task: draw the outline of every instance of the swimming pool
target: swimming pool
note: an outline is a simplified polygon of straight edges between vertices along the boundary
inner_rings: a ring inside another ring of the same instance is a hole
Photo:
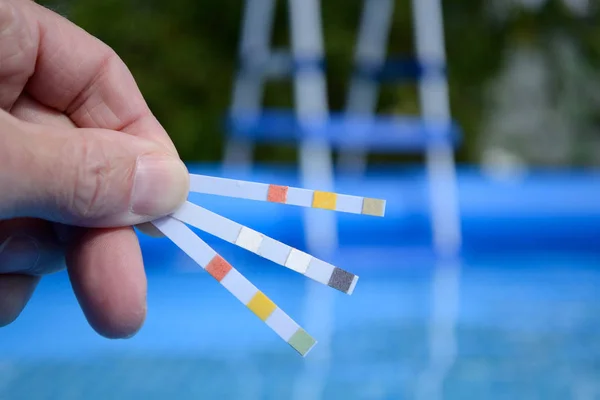
[[[593,200],[599,189],[595,176],[540,178],[528,183],[477,181],[469,171],[461,176],[461,191],[467,243],[460,260],[436,260],[426,246],[426,215],[422,200],[423,181],[418,175],[406,173],[394,182],[366,184],[358,194],[375,195],[380,191],[390,202],[387,221],[360,221],[350,216],[340,220],[342,247],[330,260],[362,276],[355,292],[350,298],[228,245],[203,236],[320,341],[306,359],[300,358],[272,332],[166,240],[141,238],[148,275],[148,318],[142,331],[131,340],[110,341],[100,338],[88,326],[70,290],[65,273],[44,278],[26,311],[15,324],[0,330],[0,399],[162,399],[166,398],[189,399],[379,399],[436,398],[436,393],[448,399],[600,399],[600,254],[596,226],[600,205]],[[203,204],[290,244],[302,247],[299,214],[294,210],[265,211],[260,205],[249,206],[250,214],[242,214],[237,208],[202,198]],[[268,172],[258,177],[270,182],[288,177]],[[356,232],[369,234],[362,243],[356,238]],[[486,211],[484,202],[496,204]],[[268,223],[259,217],[268,213]]]

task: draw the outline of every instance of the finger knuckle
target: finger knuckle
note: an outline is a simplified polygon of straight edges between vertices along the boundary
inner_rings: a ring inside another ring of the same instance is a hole
[[[110,177],[113,167],[111,160],[102,146],[92,139],[82,135],[82,136],[73,150],[75,156],[78,160],[75,164],[72,191],[70,194],[70,207],[75,217],[82,219],[88,219],[102,215],[110,205],[107,203],[108,198]]]
[[[3,75],[10,75],[17,74],[20,76],[28,76],[32,74],[35,66],[36,50],[37,45],[35,29],[25,22],[23,17],[18,9],[9,1],[0,1],[0,70]]]

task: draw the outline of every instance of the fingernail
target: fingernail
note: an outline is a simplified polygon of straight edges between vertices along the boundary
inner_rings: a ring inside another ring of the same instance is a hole
[[[0,273],[10,273],[19,272],[26,273],[34,271],[39,259],[40,251],[38,244],[34,239],[26,235],[10,236],[0,247]]]
[[[188,172],[183,162],[171,156],[163,155],[149,155],[138,158],[134,180],[134,184],[130,209],[134,214],[157,217],[169,214],[176,210],[186,199],[189,189],[189,178]]]

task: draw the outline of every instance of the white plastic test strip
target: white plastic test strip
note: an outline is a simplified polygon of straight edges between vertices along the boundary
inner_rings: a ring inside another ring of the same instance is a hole
[[[218,254],[183,223],[171,217],[166,217],[153,221],[154,226],[158,229],[227,289],[233,295],[271,328],[285,341],[304,357],[314,346],[317,342],[302,328],[262,292],[255,287],[252,283]]]
[[[169,216],[152,221],[153,225],[220,283],[299,353],[304,356],[314,347],[316,341],[272,301],[193,232],[187,225],[190,225],[321,283],[348,294],[352,294],[358,281],[358,276],[330,264],[199,206],[187,201],[179,209]],[[385,211],[385,200],[376,199],[276,185],[190,174],[190,191],[200,193],[314,208],[319,208],[351,213],[378,216],[383,216]]]
[[[306,253],[291,247],[249,228],[212,212],[187,201],[183,206],[172,215],[176,219],[202,230],[221,239],[238,246],[267,259],[304,275],[316,281],[348,294],[352,294],[358,280],[358,276],[320,260]]]
[[[260,201],[265,201],[305,207],[326,209],[341,212],[378,216],[382,217],[385,213],[385,200],[348,195],[293,187],[238,180],[201,175],[190,174],[190,191],[192,192],[239,198]]]

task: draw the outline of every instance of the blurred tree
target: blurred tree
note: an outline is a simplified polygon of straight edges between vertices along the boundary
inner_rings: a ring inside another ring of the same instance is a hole
[[[222,119],[230,103],[232,85],[237,59],[237,51],[243,0],[78,0],[44,0],[40,2],[55,9],[114,48],[130,68],[151,108],[172,137],[183,158],[188,161],[219,161],[222,154]],[[586,72],[600,66],[600,28],[598,7],[579,0],[512,1],[506,0],[444,0],[444,10],[452,112],[464,130],[465,140],[458,157],[463,161],[478,161],[482,143],[488,135],[490,111],[499,104],[489,100],[490,85],[506,74],[507,63],[514,51],[515,43],[526,41],[537,49],[558,33],[577,47],[577,63],[586,62]],[[323,12],[330,104],[333,110],[344,106],[362,2],[358,0],[323,0]],[[412,53],[412,24],[409,0],[397,0],[390,49],[393,54]],[[407,113],[419,113],[414,84],[383,90],[380,105],[380,110]],[[266,101],[269,105],[284,106],[291,104],[291,85],[278,83],[268,86]],[[290,149],[267,145],[256,155],[260,161],[291,161],[296,154]],[[282,45],[288,44],[286,4],[279,4],[273,42]],[[588,107],[576,118],[587,118],[586,135],[597,135],[598,111]],[[581,80],[566,79],[564,85],[574,84],[581,88]],[[574,150],[564,162],[574,162],[578,152]],[[409,158],[398,156],[384,159],[400,160]],[[545,63],[554,62],[552,58],[543,58]],[[576,96],[570,95],[570,102],[576,101]]]
[[[597,24],[598,9],[587,8],[582,0],[529,1],[521,7],[513,8],[513,15],[509,16],[504,12],[500,13],[509,35],[499,73],[484,86],[486,95],[483,118],[479,139],[479,151],[482,161],[491,163],[514,162],[518,164],[553,165],[600,164],[600,127],[598,119],[600,115],[600,75],[597,71],[598,43],[593,43],[599,32]]]

